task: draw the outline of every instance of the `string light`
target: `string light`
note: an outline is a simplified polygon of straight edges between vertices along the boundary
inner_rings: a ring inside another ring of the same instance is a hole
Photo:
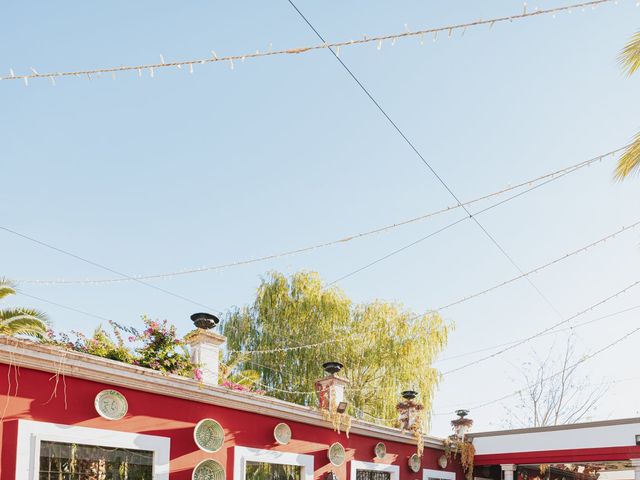
[[[499,196],[506,193],[550,179],[559,179],[569,174],[613,156],[627,148],[624,146],[581,162],[560,169],[481,196],[463,203],[454,205],[416,217],[380,227],[367,231],[297,249],[255,258],[244,259],[217,265],[209,265],[176,271],[145,275],[141,274],[129,276],[135,279],[141,280],[164,279],[185,275],[225,269],[301,254],[328,247],[347,243],[359,239],[382,233],[404,226],[422,221],[441,214]],[[105,279],[18,279],[17,283],[43,285],[98,285],[134,281],[129,278],[109,278]]]
[[[335,49],[369,43],[390,40],[395,43],[399,38],[414,37],[421,37],[425,34],[434,34],[433,40],[436,41],[438,32],[461,30],[463,35],[467,28],[488,25],[492,28],[495,23],[508,22],[551,13],[555,18],[556,13],[567,11],[577,8],[584,8],[590,6],[593,10],[597,5],[611,3],[615,0],[594,0],[561,7],[531,11],[525,11],[518,15],[498,17],[486,20],[482,20],[414,31],[406,31],[394,34],[370,37],[365,35],[362,39],[318,44],[309,46],[279,50],[271,50],[264,52],[257,50],[253,53],[234,55],[219,57],[215,55],[211,58],[170,62],[166,62],[162,56],[160,63],[133,65],[124,65],[116,67],[106,67],[73,71],[39,73],[16,75],[11,68],[9,76],[1,76],[0,80],[9,80],[22,79],[27,86],[29,79],[38,78],[91,76],[95,74],[134,71],[152,68],[156,69],[174,67],[189,66],[189,71],[193,74],[193,65],[197,63],[201,64],[225,61],[232,61],[280,55],[296,55],[322,49]]]
[[[554,378],[560,375],[567,370],[571,369],[589,360],[620,343],[639,331],[640,331],[640,326],[630,331],[621,337],[618,338],[592,354],[586,355],[573,364],[566,367],[566,368],[556,372],[551,375],[540,380],[541,382],[545,382]],[[518,395],[533,386],[533,384],[529,384],[522,388],[504,396],[471,407],[472,410],[475,410],[486,407]],[[450,415],[455,412],[444,412],[432,414],[435,416]]]
[[[459,367],[444,372],[443,375],[447,375],[467,368],[478,364],[502,354],[532,340],[539,337],[561,325],[569,322],[580,316],[585,314],[617,297],[640,284],[640,280],[638,280],[615,293],[577,313],[551,326],[544,329],[539,332],[500,350],[499,351],[463,365]]]

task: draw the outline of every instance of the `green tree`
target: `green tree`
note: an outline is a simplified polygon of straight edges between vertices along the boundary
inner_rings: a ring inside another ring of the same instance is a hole
[[[47,330],[47,318],[44,313],[31,308],[16,307],[0,309],[0,334],[8,335],[12,336],[17,335],[22,335],[43,338]],[[16,295],[15,285],[6,278],[0,277],[0,300],[10,295]]]
[[[615,173],[615,178],[621,180],[625,178],[632,173],[637,171],[640,167],[640,131],[635,137],[631,143],[625,150],[623,154],[620,158]],[[635,73],[640,67],[640,30],[630,40],[620,53],[619,60],[624,72],[629,76]]]
[[[439,381],[439,373],[432,366],[432,362],[446,344],[450,329],[437,313],[416,315],[397,304],[377,301],[366,304],[354,304],[339,288],[325,288],[317,273],[301,272],[288,278],[278,273],[272,273],[261,282],[253,305],[234,310],[225,318],[224,327],[228,348],[235,354],[243,352],[237,364],[238,370],[254,370],[260,373],[260,387],[269,395],[302,404],[316,404],[313,394],[293,392],[312,392],[315,380],[322,376],[322,363],[328,361],[340,361],[346,366],[341,374],[350,380],[347,396],[352,414],[361,411],[378,418],[395,419],[399,392],[409,388],[418,390],[426,411],[430,412],[434,391]],[[312,348],[290,348],[309,344],[318,344]]]

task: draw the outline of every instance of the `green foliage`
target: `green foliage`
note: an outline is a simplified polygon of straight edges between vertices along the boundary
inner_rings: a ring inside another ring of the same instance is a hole
[[[640,168],[640,133],[638,133],[633,140],[627,147],[618,162],[614,176],[618,180],[622,180],[632,173],[637,172]],[[640,32],[636,32],[621,52],[619,56],[619,62],[624,72],[628,75],[634,74],[640,67]]]
[[[176,329],[165,320],[161,322],[151,320],[144,315],[142,319],[146,327],[143,332],[128,337],[129,345],[125,342],[118,327],[112,322],[113,337],[100,326],[96,329],[90,338],[78,332],[73,332],[76,338],[72,341],[68,335],[63,333],[56,336],[53,332],[49,331],[43,343],[54,345],[84,353],[153,369],[166,374],[175,374],[187,377],[196,377],[197,366],[192,363],[184,342],[176,336]],[[131,345],[138,344],[137,349]]]
[[[44,338],[47,330],[47,315],[35,309],[18,307],[12,308],[0,309],[0,334],[13,336],[18,335],[22,335],[40,338]],[[6,298],[7,296],[16,294],[15,285],[6,278],[0,277],[0,299]]]
[[[134,361],[135,364],[170,374],[175,374],[187,377],[193,377],[196,367],[191,361],[190,356],[183,341],[177,337],[175,326],[167,324],[166,320],[159,322],[151,320],[143,315],[143,321],[147,327],[140,335],[131,338],[142,342],[142,346],[136,349],[138,355]]]
[[[296,393],[313,391],[314,381],[323,375],[321,365],[324,361],[340,361],[346,366],[341,374],[350,380],[348,395],[352,414],[356,409],[378,418],[391,419],[396,417],[396,406],[400,391],[409,387],[417,389],[428,413],[430,411],[434,390],[439,380],[439,374],[431,365],[436,356],[445,347],[450,329],[438,314],[415,315],[395,303],[375,302],[360,305],[354,304],[338,288],[324,288],[318,273],[301,272],[293,275],[288,279],[282,274],[272,273],[260,284],[254,304],[231,312],[225,320],[224,329],[229,349],[244,351],[270,350],[313,343],[322,344],[314,348],[288,349],[243,355],[237,363],[240,370],[253,369],[261,374],[260,386],[270,395],[298,403],[315,405],[316,401],[312,395]]]

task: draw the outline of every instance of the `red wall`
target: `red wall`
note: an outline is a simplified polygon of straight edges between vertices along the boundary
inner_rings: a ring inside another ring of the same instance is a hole
[[[415,446],[383,440],[387,448],[387,458],[375,461],[373,451],[378,439],[352,434],[348,440],[344,433],[338,435],[330,428],[323,428],[285,420],[291,428],[293,438],[287,446],[277,445],[273,438],[273,429],[282,419],[124,388],[117,388],[128,399],[129,411],[121,421],[111,421],[101,418],[94,409],[94,398],[99,391],[112,386],[70,377],[53,377],[50,373],[0,364],[0,444],[0,480],[14,480],[18,418],[163,436],[171,439],[170,462],[171,480],[190,480],[193,467],[202,459],[213,458],[225,466],[228,480],[233,478],[233,445],[294,452],[314,455],[315,477],[324,479],[326,472],[333,470],[341,480],[349,480],[348,460],[340,467],[334,467],[328,462],[326,452],[329,445],[338,441],[347,449],[347,459],[399,464],[401,480],[422,480],[422,473],[413,474],[407,467],[407,460],[415,451]],[[226,431],[225,445],[218,453],[208,454],[199,450],[193,440],[193,427],[200,420],[207,417],[216,419]],[[436,462],[442,451],[425,448],[422,464],[423,468],[439,469]],[[464,479],[463,475],[457,470],[457,478]]]

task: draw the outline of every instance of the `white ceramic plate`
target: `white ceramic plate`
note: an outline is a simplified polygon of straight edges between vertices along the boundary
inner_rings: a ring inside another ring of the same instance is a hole
[[[413,454],[412,454],[408,461],[408,465],[411,471],[415,473],[419,472],[420,470],[421,464],[421,460],[419,456],[415,453]]]
[[[331,463],[335,466],[340,466],[344,463],[345,457],[345,449],[340,443],[336,442],[331,445],[328,451],[328,458]]]
[[[222,465],[216,461],[211,459],[205,459],[196,465],[193,471],[192,476],[192,480],[225,480],[225,471]]]
[[[277,443],[284,445],[288,444],[290,442],[292,435],[290,427],[285,423],[278,423],[274,429],[274,437]]]
[[[126,398],[119,392],[115,390],[103,390],[96,395],[94,402],[95,409],[100,416],[109,420],[120,420],[125,416],[128,410],[128,404]]]
[[[374,450],[376,458],[381,459],[383,459],[386,455],[386,445],[382,442],[378,442],[380,443],[377,443]]]
[[[200,449],[206,452],[211,453],[219,451],[224,442],[224,431],[219,423],[212,419],[207,418],[199,421],[194,428],[194,441]]]

